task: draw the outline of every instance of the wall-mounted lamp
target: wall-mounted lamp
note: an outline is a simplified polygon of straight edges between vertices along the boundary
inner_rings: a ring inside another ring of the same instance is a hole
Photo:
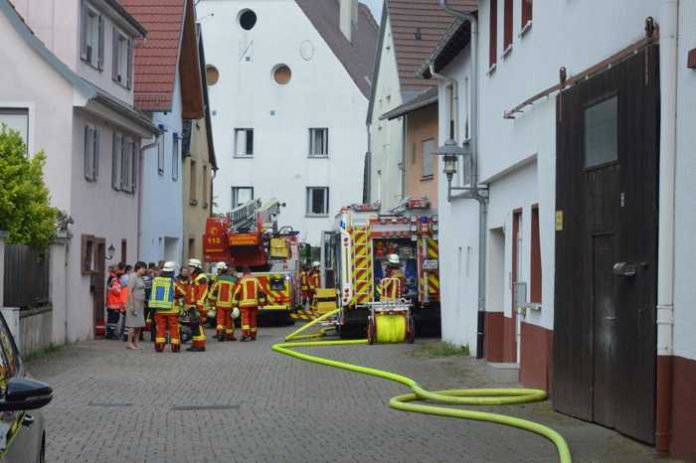
[[[107,257],[106,255],[107,260],[112,260],[114,257],[116,249],[115,248],[113,244],[110,244],[110,245],[107,250]]]
[[[458,191],[463,192],[455,197],[471,197],[473,198],[485,196],[487,192],[485,187],[477,185],[474,177],[473,156],[472,146],[470,140],[465,141],[460,147],[455,140],[450,138],[433,154],[443,157],[443,172],[447,178],[448,186],[448,201],[453,198],[452,191]],[[458,187],[452,186],[452,181],[458,169],[461,160],[462,184],[467,186]]]

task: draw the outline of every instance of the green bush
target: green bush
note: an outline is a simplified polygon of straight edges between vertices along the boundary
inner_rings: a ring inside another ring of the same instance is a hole
[[[43,180],[43,169],[46,157],[42,151],[28,157],[27,149],[18,132],[10,130],[4,125],[0,125],[0,200],[0,230],[7,232],[7,238],[10,243],[23,244],[38,248],[46,248],[55,237],[59,212],[56,208],[50,207],[49,192]]]

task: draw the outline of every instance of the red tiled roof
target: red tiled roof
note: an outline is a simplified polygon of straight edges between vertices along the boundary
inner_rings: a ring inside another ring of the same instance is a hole
[[[148,36],[146,40],[136,44],[135,53],[135,107],[145,111],[169,111],[171,108],[182,34],[184,29],[185,9],[186,0],[120,0],[121,4],[148,30]]]
[[[423,63],[427,59],[439,42],[441,37],[450,29],[455,19],[440,8],[438,0],[386,0],[387,11],[389,15],[401,86],[402,91],[422,91],[434,85],[432,80],[423,80],[418,72]],[[477,10],[477,0],[449,0],[447,5],[458,10],[472,12]]]

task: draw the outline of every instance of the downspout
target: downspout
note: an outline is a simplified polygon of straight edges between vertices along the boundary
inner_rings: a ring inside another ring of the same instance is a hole
[[[673,363],[674,271],[674,219],[676,150],[677,97],[678,35],[678,0],[663,0],[660,27],[660,79],[661,85],[660,100],[660,133],[658,239],[657,285],[657,341],[655,441],[657,454],[664,457],[669,454],[671,439]]]
[[[143,184],[144,186],[143,176],[144,152],[152,147],[157,146],[159,139],[159,135],[155,135],[155,141],[141,147],[139,153],[138,177],[137,181],[140,181],[140,185],[138,185],[138,199],[137,230],[138,236],[136,249],[137,253],[137,259],[141,259],[141,241],[142,233],[141,226],[143,199]]]
[[[471,115],[470,122],[471,126],[472,162],[472,176],[470,188],[465,192],[452,195],[448,188],[448,201],[459,198],[474,199],[479,203],[478,290],[477,349],[477,358],[483,358],[484,354],[485,334],[486,284],[487,219],[488,213],[488,193],[487,188],[481,188],[478,183],[479,178],[478,165],[479,141],[479,109],[478,76],[479,70],[478,47],[478,21],[475,15],[456,10],[447,5],[447,0],[439,0],[440,6],[445,12],[461,20],[469,23],[471,38],[470,42],[471,56]],[[431,62],[430,71],[433,76],[452,80],[434,73],[434,66]],[[457,117],[457,128],[459,122]]]
[[[404,115],[402,123],[402,147],[400,172],[401,174],[401,201],[403,201],[407,195],[406,194],[406,167],[408,132],[408,115]]]

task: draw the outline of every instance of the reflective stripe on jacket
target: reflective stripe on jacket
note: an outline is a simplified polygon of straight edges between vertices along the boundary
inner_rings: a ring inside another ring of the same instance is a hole
[[[151,295],[149,302],[149,307],[154,309],[158,312],[175,312],[176,310],[174,305],[175,285],[173,278],[160,276],[155,278],[153,282]]]
[[[206,275],[203,272],[194,277],[193,286],[193,296],[196,307],[200,310],[206,309],[206,303],[209,289]]]
[[[239,307],[255,307],[259,305],[261,293],[261,288],[259,280],[252,276],[244,276],[237,284],[234,293],[234,299],[239,301]]]
[[[321,288],[321,277],[320,272],[316,271],[317,272],[312,272],[309,277],[309,285],[311,289]]]
[[[308,276],[307,272],[303,271],[302,271],[300,275],[300,287],[302,291],[305,291],[309,289],[309,285]]]
[[[394,302],[401,298],[402,292],[402,281],[397,277],[386,277],[381,280],[379,288],[380,300],[388,302]]]

